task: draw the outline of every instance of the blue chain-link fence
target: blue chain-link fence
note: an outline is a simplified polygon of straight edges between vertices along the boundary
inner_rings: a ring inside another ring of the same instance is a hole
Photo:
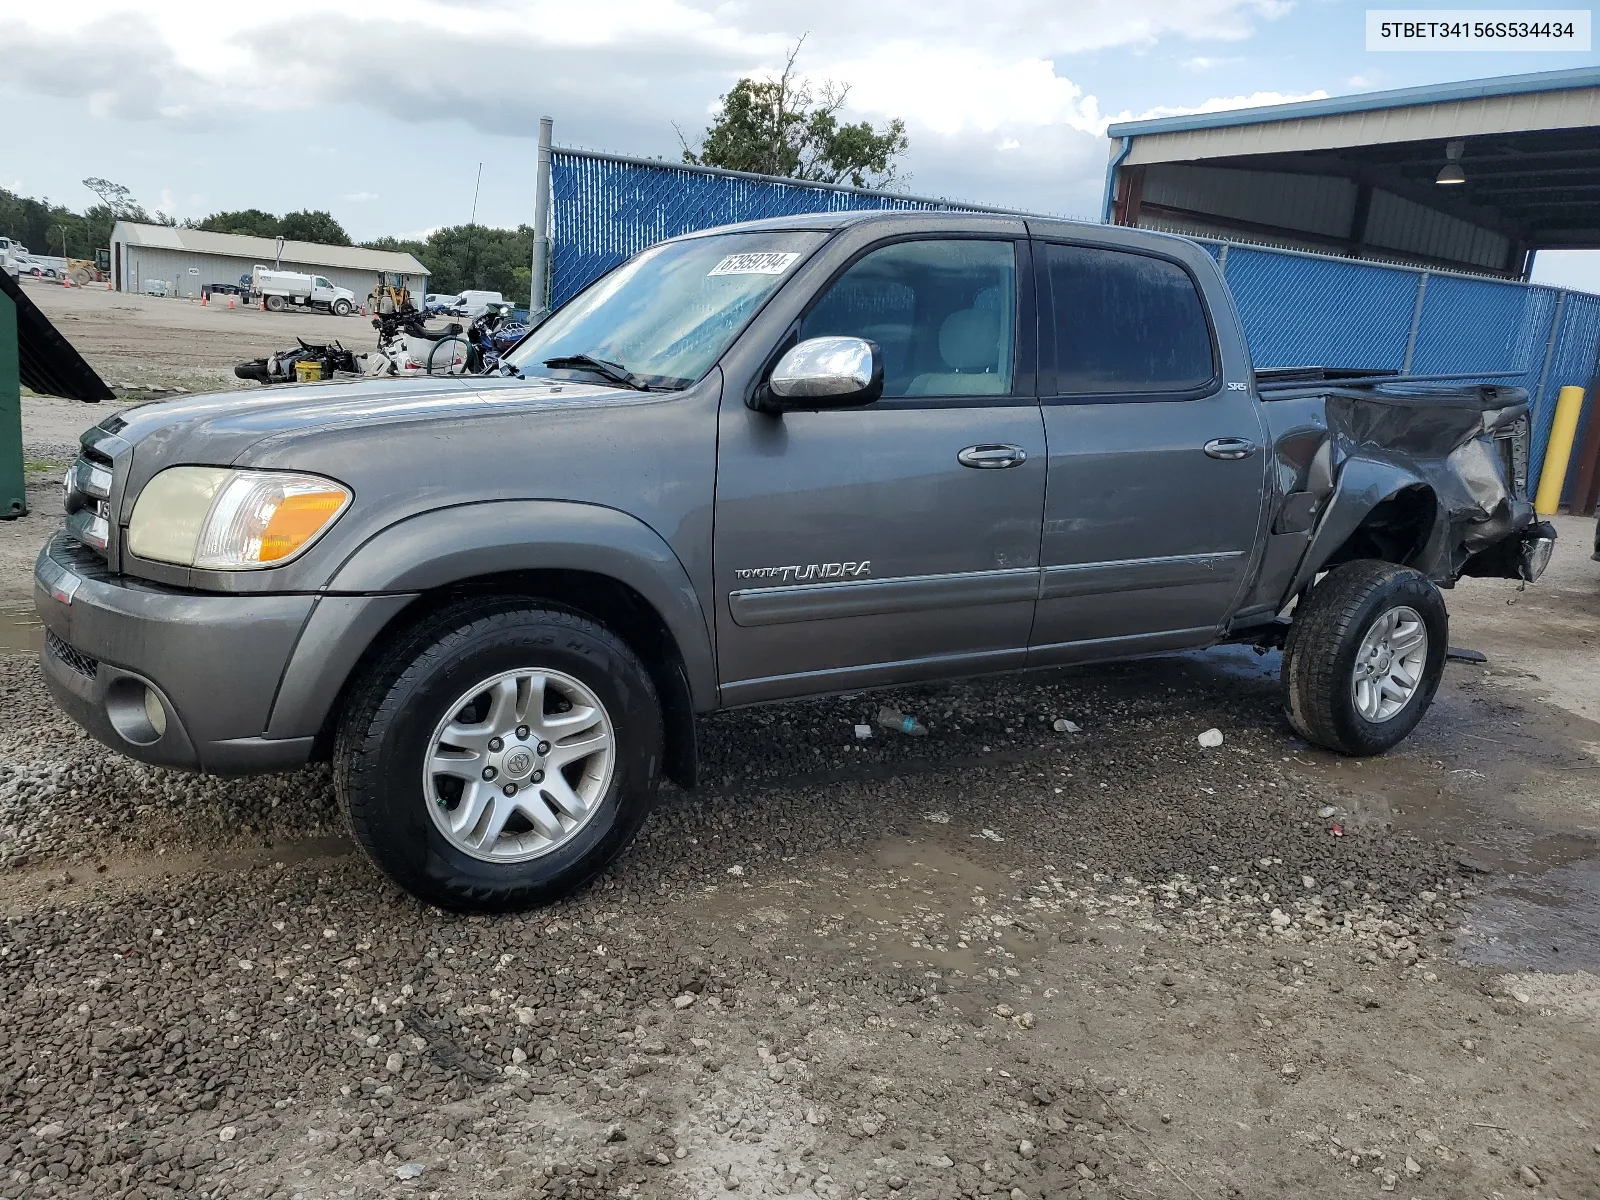
[[[816,212],[890,209],[988,211],[935,199],[841,187],[798,183],[746,174],[558,149],[551,152],[552,229],[551,304],[558,307],[597,276],[658,241],[701,229],[738,222]]]
[[[1490,380],[1527,388],[1533,403],[1532,481],[1538,479],[1561,386],[1587,386],[1600,364],[1600,297],[1547,287],[1235,243],[1202,242],[1221,265],[1234,295],[1255,362],[1262,367],[1302,365],[1390,368],[1417,375],[1515,372]],[[558,307],[597,276],[659,240],[711,226],[808,212],[877,209],[938,209],[1000,212],[936,199],[813,184],[572,150],[552,152],[551,303]]]

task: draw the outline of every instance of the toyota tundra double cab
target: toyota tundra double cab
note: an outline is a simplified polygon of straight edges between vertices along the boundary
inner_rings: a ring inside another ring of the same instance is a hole
[[[57,702],[105,745],[152,764],[218,773],[272,772],[327,758],[354,836],[389,877],[427,902],[464,909],[526,908],[573,890],[610,863],[641,825],[662,777],[695,784],[695,714],[793,697],[1247,642],[1281,649],[1286,719],[1303,737],[1347,755],[1379,754],[1407,735],[1430,705],[1447,656],[1446,589],[1464,574],[1536,579],[1553,544],[1526,497],[1528,419],[1523,391],[1330,370],[1254,372],[1232,301],[1214,261],[1194,242],[1144,231],[980,214],[885,212],[802,216],[703,231],[654,245],[588,286],[519,343],[495,377],[408,378],[298,385],[262,394],[189,397],[120,411],[86,432],[68,480],[65,524],[36,560],[37,604],[47,629],[42,665]]]

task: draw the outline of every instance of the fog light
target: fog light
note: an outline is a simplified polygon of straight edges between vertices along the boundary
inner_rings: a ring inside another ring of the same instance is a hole
[[[163,702],[154,689],[135,677],[123,676],[114,680],[107,689],[105,700],[105,710],[112,726],[123,739],[135,745],[151,745],[161,740],[168,728],[168,719]]]
[[[151,727],[157,738],[163,737],[167,729],[167,717],[160,699],[152,689],[145,687],[144,692],[144,710]]]

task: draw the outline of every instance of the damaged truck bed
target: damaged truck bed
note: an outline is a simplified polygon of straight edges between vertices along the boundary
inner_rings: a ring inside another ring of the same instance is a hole
[[[1554,544],[1554,527],[1538,520],[1527,492],[1530,426],[1527,393],[1519,388],[1485,384],[1447,386],[1374,372],[1323,381],[1305,378],[1323,372],[1298,368],[1258,372],[1257,386],[1271,438],[1277,507],[1269,532],[1254,601],[1235,614],[1234,629],[1246,629],[1264,616],[1273,617],[1323,573],[1346,562],[1371,558],[1413,567],[1447,588],[1463,575],[1535,580],[1545,567]]]

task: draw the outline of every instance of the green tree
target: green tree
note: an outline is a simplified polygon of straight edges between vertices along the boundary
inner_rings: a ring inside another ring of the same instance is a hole
[[[685,163],[835,184],[882,188],[894,181],[898,168],[896,160],[906,152],[909,144],[903,121],[895,117],[879,130],[867,122],[841,123],[839,117],[850,87],[829,81],[816,86],[796,76],[795,64],[804,41],[802,37],[789,52],[782,72],[776,79],[741,78],[726,95],[698,147],[691,147],[679,132]]]
[[[103,206],[109,210],[115,218],[145,223],[150,220],[148,213],[133,197],[130,188],[101,177],[90,177],[82,180],[83,186],[100,197]]]
[[[498,291],[508,299],[524,303],[529,292],[531,276],[532,228],[524,225],[512,230],[470,224],[443,228],[433,231],[425,241],[405,240],[387,237],[361,243],[365,248],[413,253],[430,272],[429,289],[434,292],[451,294],[469,289]]]
[[[302,210],[288,213],[282,218],[279,231],[286,239],[329,245],[350,246],[351,241],[343,226],[326,210]]]
[[[281,236],[285,239],[319,244],[349,246],[351,241],[343,226],[328,212],[323,210],[304,210],[279,216],[257,208],[213,213],[195,224],[195,228],[207,231],[273,238]]]
[[[281,231],[281,220],[277,215],[255,208],[213,213],[197,223],[195,228],[205,231],[250,235],[264,237],[277,237]]]

